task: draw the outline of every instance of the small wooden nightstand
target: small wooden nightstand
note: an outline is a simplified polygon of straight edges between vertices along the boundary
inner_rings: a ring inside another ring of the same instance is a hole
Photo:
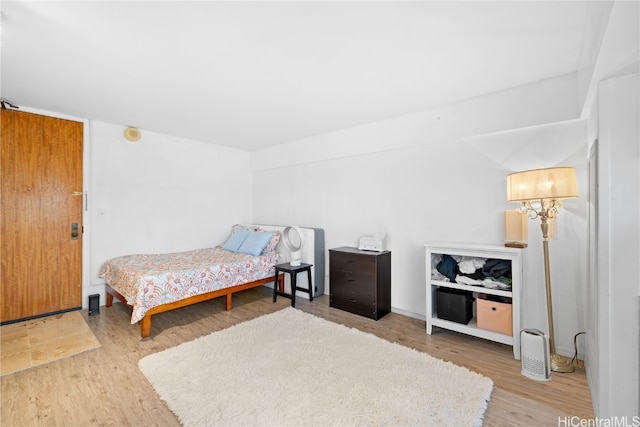
[[[275,270],[273,294],[273,302],[276,302],[278,295],[291,299],[291,303],[292,307],[295,307],[295,301],[296,291],[301,291],[309,293],[309,300],[313,302],[313,290],[311,274],[311,270],[312,264],[301,263],[299,266],[293,266],[289,263],[284,263],[282,264],[275,265]],[[291,294],[278,290],[277,281],[278,276],[281,272],[290,274],[291,282]],[[308,283],[309,285],[308,289],[296,286],[296,282],[297,274],[306,271],[308,275]]]

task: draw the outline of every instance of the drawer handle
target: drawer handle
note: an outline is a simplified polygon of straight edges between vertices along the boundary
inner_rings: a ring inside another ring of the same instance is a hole
[[[352,303],[356,303],[357,302],[356,299],[351,298],[348,300]]]
[[[349,279],[346,281],[353,283],[357,282],[356,281],[355,279]]]

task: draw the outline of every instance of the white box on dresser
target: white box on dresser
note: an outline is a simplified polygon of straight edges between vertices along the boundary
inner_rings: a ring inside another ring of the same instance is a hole
[[[523,249],[506,247],[498,245],[447,243],[431,243],[425,245],[426,287],[426,333],[431,335],[433,326],[435,326],[513,346],[513,354],[516,359],[520,359],[521,298],[523,271]],[[455,289],[487,294],[508,297],[512,298],[512,307],[513,335],[508,335],[478,328],[475,316],[468,324],[458,323],[438,318],[435,305],[436,292],[439,287]],[[506,260],[511,261],[512,286],[510,290],[491,289],[479,286],[473,286],[439,280],[432,278],[432,257],[444,254],[455,256],[459,256]]]

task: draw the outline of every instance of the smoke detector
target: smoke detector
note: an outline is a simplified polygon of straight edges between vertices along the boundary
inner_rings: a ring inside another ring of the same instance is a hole
[[[124,135],[126,139],[132,142],[136,142],[137,141],[141,138],[141,134],[139,130],[137,128],[133,127],[127,127],[124,132]]]

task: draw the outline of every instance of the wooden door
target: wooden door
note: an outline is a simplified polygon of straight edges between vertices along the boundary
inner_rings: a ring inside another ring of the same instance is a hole
[[[1,212],[0,271],[0,322],[6,322],[79,308],[82,304],[82,191],[83,127],[82,123],[12,110],[1,109],[0,170],[1,181],[0,194]],[[74,233],[71,224],[78,224]]]

